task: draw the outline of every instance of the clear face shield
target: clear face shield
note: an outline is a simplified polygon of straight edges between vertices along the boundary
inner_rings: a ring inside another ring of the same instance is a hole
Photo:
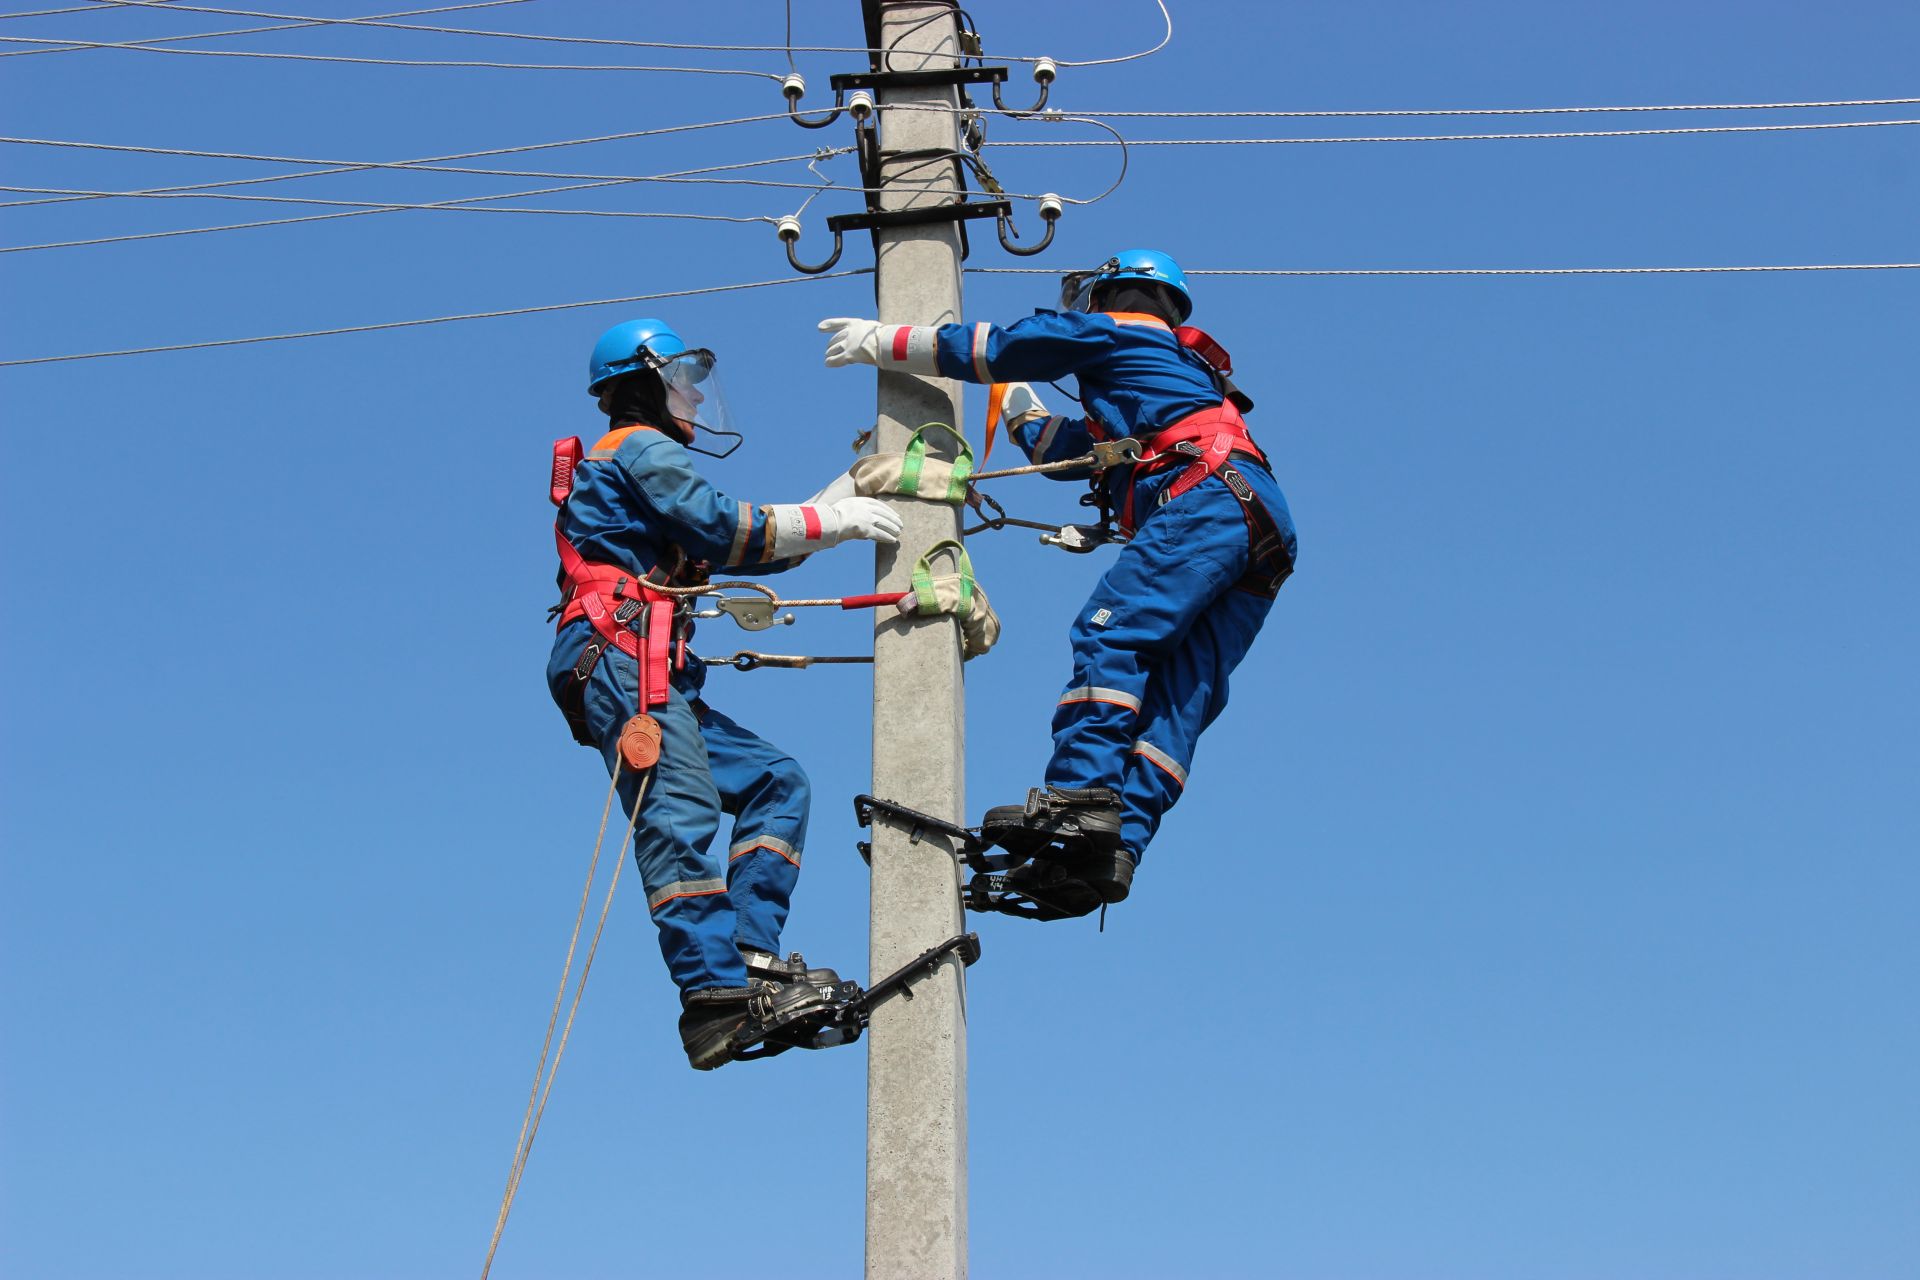
[[[1099,282],[1119,269],[1120,265],[1118,258],[1112,258],[1096,269],[1072,272],[1062,275],[1059,306],[1062,311],[1087,312],[1091,310],[1091,293]]]
[[[665,388],[668,411],[689,433],[688,448],[719,459],[729,456],[742,444],[742,434],[735,428],[723,387],[717,375],[715,354],[708,349],[694,349],[669,358],[656,368]],[[722,451],[698,447],[696,442],[700,431],[730,439],[731,443]]]

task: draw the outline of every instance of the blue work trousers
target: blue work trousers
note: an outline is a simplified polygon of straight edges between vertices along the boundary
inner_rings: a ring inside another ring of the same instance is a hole
[[[1054,751],[1045,774],[1049,785],[1069,788],[1108,787],[1122,798],[1122,846],[1139,859],[1185,786],[1199,737],[1227,705],[1230,674],[1245,656],[1270,610],[1273,599],[1238,586],[1249,569],[1250,537],[1240,501],[1220,476],[1211,477],[1160,507],[1156,501],[1173,479],[1166,475],[1139,487],[1138,508],[1148,512],[1079,613],[1069,631],[1074,671],[1053,718]],[[1284,496],[1265,466],[1239,457],[1233,460],[1276,525],[1291,562],[1296,538]]]
[[[634,829],[634,853],[670,975],[682,993],[748,984],[740,945],[776,954],[798,873],[810,812],[810,783],[796,761],[704,702],[676,676],[667,703],[650,711],[662,728],[662,748]],[[584,704],[588,725],[611,772],[618,757],[619,732],[638,709],[636,662],[626,654],[609,647],[586,683]],[[580,620],[558,634],[548,669],[549,687],[558,702],[592,629]],[[622,767],[617,788],[624,811],[631,816],[641,778]],[[732,838],[723,855],[711,850],[723,812],[733,818]]]

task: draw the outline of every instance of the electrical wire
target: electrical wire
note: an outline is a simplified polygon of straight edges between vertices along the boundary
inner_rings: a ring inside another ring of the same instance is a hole
[[[401,67],[424,67],[564,71],[676,73],[758,78],[780,83],[782,77],[770,72],[741,69],[615,64],[564,64],[458,60],[378,58],[260,51],[181,49],[146,43],[55,40],[0,36],[0,43],[56,45],[71,49],[116,49],[175,55]]]
[[[81,360],[184,351],[388,330],[463,321],[508,317],[723,293],[872,274],[872,268],[858,268],[816,275],[790,276],[776,279],[592,300],[287,333],[120,350],[4,360],[0,360],[0,368],[57,363]]]
[[[1317,137],[1197,139],[1127,139],[1121,142],[1105,140],[1021,140],[985,143],[991,147],[1008,148],[1148,146],[1316,145],[1323,144],[1444,142],[1692,135],[1804,131],[1907,126],[1920,124],[1920,119],[1687,127],[1649,129],[1405,136],[1401,135]]]
[[[1155,0],[1164,21],[1165,29],[1161,40],[1150,48],[1139,52],[1110,58],[1085,60],[1055,60],[1057,66],[1079,68],[1120,64],[1145,58],[1159,52],[1171,41],[1173,34],[1173,21],[1164,0]]]
[[[1707,104],[1612,105],[1529,108],[1245,111],[1109,111],[1075,110],[1073,116],[1107,118],[1355,118],[1508,116],[1654,112],[1800,110],[1920,104],[1920,98],[1885,98],[1877,99]],[[1043,111],[1030,118],[1051,119],[1051,111]]]
[[[520,154],[543,150],[666,135],[787,118],[785,111],[723,120],[670,126],[552,142],[525,144],[393,162],[353,161],[330,161],[260,154],[0,136],[0,144],[31,145],[142,154],[186,156],[288,164],[320,164],[330,167],[300,172],[151,189],[155,191],[184,191],[207,190],[373,170],[426,170],[443,162]],[[43,200],[15,202],[14,207],[61,203],[90,197],[56,197]]]
[[[311,19],[292,21],[274,25],[150,38],[119,43],[113,47],[164,45],[242,35],[301,29],[329,25],[344,20]],[[411,10],[372,16],[377,19],[418,16],[523,3],[528,0],[472,0],[472,2],[422,9]],[[0,58],[55,53],[88,52],[85,46],[20,50],[0,53]],[[136,0],[123,0],[110,4],[102,0],[102,4],[88,8],[110,8],[133,7],[176,8],[173,4],[136,4]],[[56,13],[62,10],[50,10],[46,13]],[[373,19],[349,20],[367,22]]]
[[[1188,269],[1183,273],[1189,276],[1232,277],[1369,277],[1476,276],[1556,276],[1649,275],[1894,270],[1920,269],[1920,262],[1881,263],[1725,265],[1692,266],[1524,268],[1449,268],[1425,269],[1403,268],[1362,269]],[[1059,271],[1047,268],[1009,268],[965,267],[966,274],[1001,275],[1061,275]]]
[[[0,191],[104,197],[136,197],[152,199],[206,199],[352,208],[363,210],[445,210],[471,212],[701,220],[736,223],[776,223],[778,219],[767,215],[722,215],[701,213],[549,208],[477,208],[458,202],[407,203],[220,193],[159,193],[0,185]],[[473,199],[511,199],[554,191],[581,190],[579,185],[534,193],[527,192]],[[606,183],[583,184],[595,187],[633,179],[614,179]]]
[[[636,181],[701,180],[670,173],[643,178],[614,178],[577,184],[470,197],[421,204],[385,203],[341,212],[84,239],[0,247],[0,254],[63,248],[84,247],[315,222],[380,213],[414,210],[445,211],[533,212],[522,210],[477,210],[471,206],[507,200],[623,185]],[[808,158],[800,156],[746,162],[681,172],[689,175],[756,166]],[[770,217],[729,218],[716,215],[665,215],[726,222],[776,222]],[[157,191],[106,193],[113,196],[185,197],[196,193],[175,193]],[[541,212],[579,213],[588,211],[546,211]]]

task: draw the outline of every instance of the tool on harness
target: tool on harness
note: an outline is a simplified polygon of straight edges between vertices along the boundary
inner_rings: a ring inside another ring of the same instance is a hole
[[[872,664],[874,660],[871,655],[790,655],[768,654],[750,651],[739,651],[729,657],[718,657],[701,659],[709,666],[728,666],[745,673],[762,668],[805,669],[815,665],[840,664]]]
[[[1109,543],[1124,540],[1109,523],[1098,525],[1066,525],[1015,518],[1007,514],[1003,505],[982,490],[974,489],[969,494],[968,505],[982,516],[981,523],[962,530],[964,537],[971,537],[983,532],[1015,527],[1041,531],[1040,543],[1075,553],[1086,553]]]
[[[734,597],[720,596],[714,608],[694,613],[695,618],[716,618],[727,615],[744,630],[753,631],[767,630],[776,625],[792,625],[796,620],[794,614],[776,615],[776,600],[754,596]]]
[[[662,729],[658,721],[651,715],[641,712],[630,718],[620,733],[618,747],[622,761],[626,768],[637,773],[650,768],[658,762],[661,753]]]

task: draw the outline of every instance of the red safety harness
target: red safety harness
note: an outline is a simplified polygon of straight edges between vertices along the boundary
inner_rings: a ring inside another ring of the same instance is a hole
[[[618,565],[587,561],[568,540],[556,518],[555,540],[560,562],[561,603],[555,607],[558,628],[585,617],[596,634],[584,646],[562,705],[577,740],[586,745],[599,745],[587,727],[583,699],[585,685],[609,645],[634,658],[638,668],[638,709],[642,712],[667,702],[671,671],[684,669],[691,600],[658,590],[682,575],[688,561],[678,547],[672,548],[673,569],[657,566],[642,577]],[[562,510],[572,493],[575,468],[582,462],[611,459],[627,435],[653,427],[636,426],[616,429],[600,439],[590,453],[584,453],[578,436],[555,440],[549,498]]]
[[[1249,533],[1249,568],[1235,587],[1272,597],[1292,571],[1292,563],[1277,525],[1241,471],[1231,463],[1234,457],[1247,457],[1269,467],[1268,459],[1252,438],[1240,409],[1226,401],[1183,417],[1144,440],[1141,461],[1132,465],[1117,520],[1129,537],[1137,528],[1134,506],[1136,481],[1145,476],[1184,464],[1184,468],[1162,492],[1158,504],[1166,505],[1217,474],[1236,496]],[[1159,317],[1138,313],[1107,313],[1119,324],[1160,328],[1173,334],[1180,344],[1196,352],[1218,369],[1227,361],[1226,352],[1199,330],[1175,330]]]

